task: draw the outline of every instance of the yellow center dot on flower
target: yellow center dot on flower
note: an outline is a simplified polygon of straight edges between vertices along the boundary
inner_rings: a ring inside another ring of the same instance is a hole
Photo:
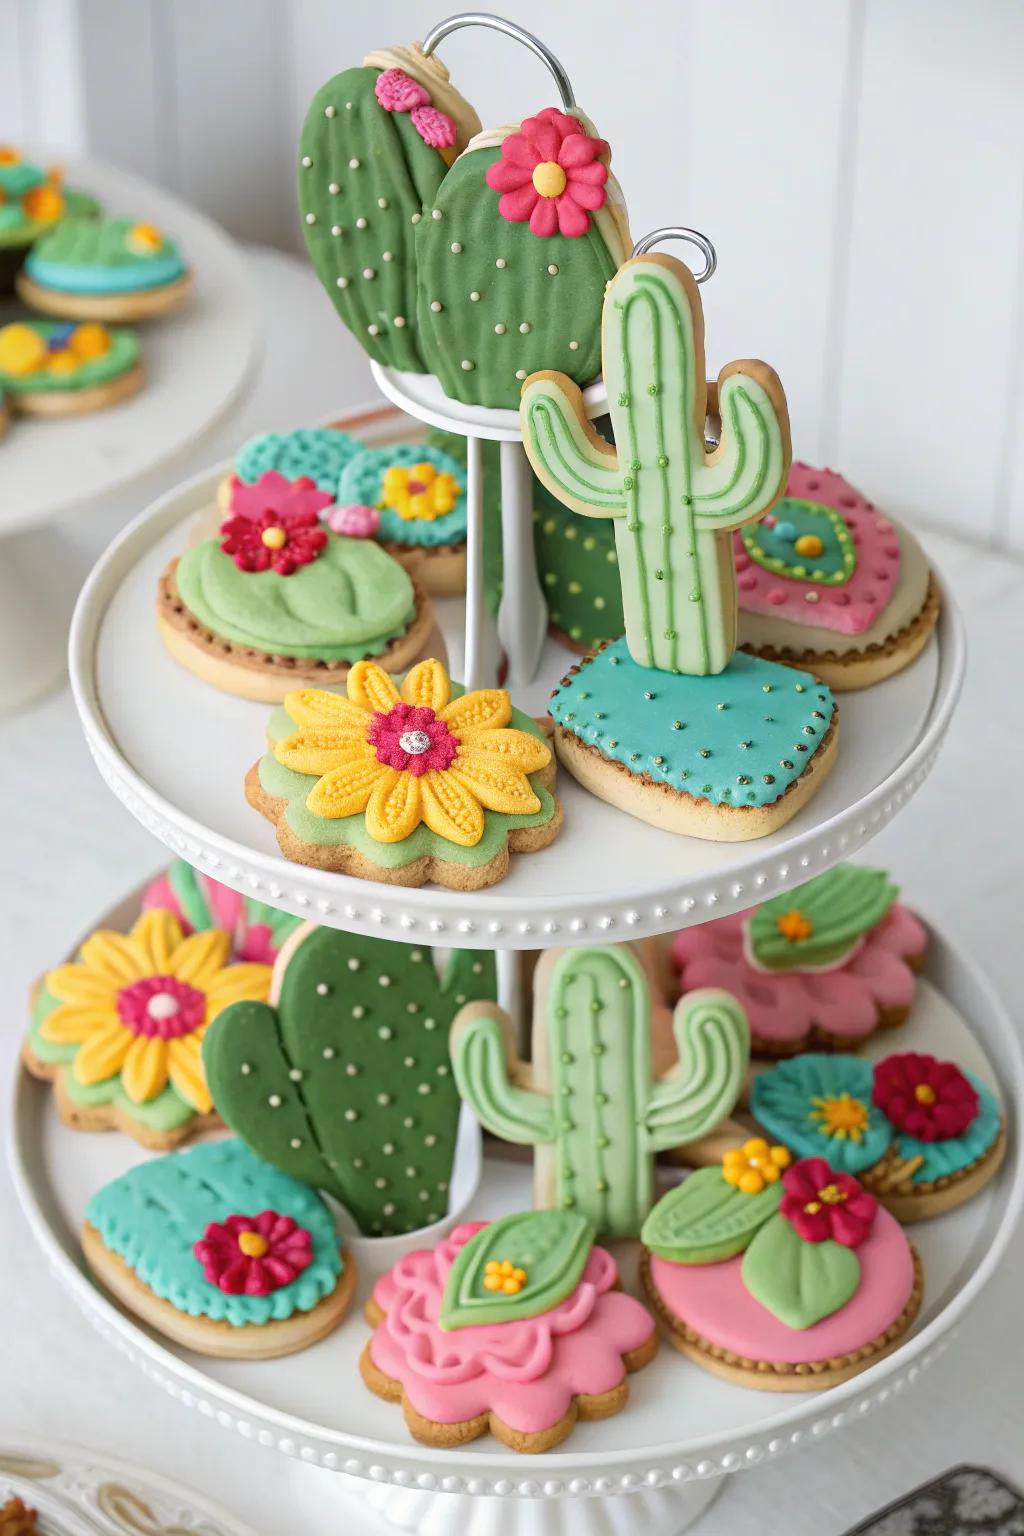
[[[259,1258],[264,1256],[270,1248],[267,1240],[257,1232],[244,1231],[238,1235],[238,1246],[242,1253],[251,1258]]]
[[[765,1186],[765,1179],[761,1172],[749,1167],[738,1179],[738,1188],[742,1193],[751,1195],[761,1193]]]
[[[814,930],[812,922],[796,908],[781,915],[776,921],[776,928],[783,937],[792,942],[800,942],[812,936]]]
[[[859,1142],[869,1125],[869,1113],[867,1104],[845,1092],[837,1096],[813,1098],[812,1118],[819,1122],[818,1128],[822,1134],[841,1140],[850,1139]]]
[[[804,1205],[803,1209],[806,1214],[814,1215],[821,1211],[821,1203],[818,1201],[810,1201]]]
[[[819,1200],[825,1204],[834,1205],[841,1203],[847,1199],[846,1193],[838,1188],[836,1184],[830,1183],[818,1191]]]
[[[270,526],[261,533],[261,541],[268,549],[279,550],[284,547],[287,537],[285,530],[278,526]]]
[[[567,182],[566,173],[558,163],[553,161],[546,161],[538,164],[534,169],[532,175],[533,186],[539,195],[545,198],[556,198],[564,192]]]
[[[813,558],[819,556],[823,553],[824,545],[819,536],[814,534],[805,534],[797,539],[794,546],[796,553],[802,556]]]
[[[928,1105],[934,1104],[936,1097],[934,1089],[928,1083],[921,1083],[915,1086],[914,1095],[916,1101],[921,1104]]]

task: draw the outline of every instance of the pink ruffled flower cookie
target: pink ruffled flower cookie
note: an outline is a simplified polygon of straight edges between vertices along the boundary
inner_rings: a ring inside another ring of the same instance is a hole
[[[864,498],[838,473],[797,462],[791,468],[785,496],[761,522],[738,530],[733,535],[740,611],[739,642],[749,652],[814,672],[835,690],[851,691],[885,679],[909,664],[921,652],[938,618],[939,598],[925,555],[911,533]]]
[[[724,989],[740,1000],[750,1023],[752,1053],[770,1057],[789,1056],[812,1050],[856,1051],[875,1030],[897,1026],[908,1017],[915,994],[915,974],[922,967],[928,936],[919,919],[897,900],[898,890],[883,871],[842,864],[795,889],[749,910],[680,931],[671,942],[670,953],[681,993],[708,986]]]
[[[624,1408],[628,1394],[627,1374],[649,1363],[657,1348],[654,1322],[644,1306],[615,1288],[619,1274],[612,1255],[593,1244],[593,1228],[583,1216],[565,1209],[522,1212],[492,1223],[464,1223],[434,1249],[409,1253],[376,1283],[366,1314],[375,1331],[360,1360],[364,1382],[378,1397],[402,1403],[409,1431],[422,1443],[443,1447],[461,1446],[489,1431],[513,1450],[537,1454],[562,1442],[577,1420],[608,1417]]]

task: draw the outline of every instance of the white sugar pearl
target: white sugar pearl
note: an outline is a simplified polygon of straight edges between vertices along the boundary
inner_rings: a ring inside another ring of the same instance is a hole
[[[305,215],[305,221],[307,225],[314,225],[316,222],[316,216],[314,212],[310,212]]]
[[[385,262],[391,262],[393,259],[393,253],[389,250],[385,250],[382,254],[382,260]]]
[[[356,221],[356,227],[361,230],[368,228],[368,222],[366,218],[361,216]]]
[[[388,201],[386,197],[381,197],[377,199],[377,204],[380,209],[386,209],[388,206]]]
[[[358,1112],[353,1109],[347,1109],[344,1113],[344,1117],[346,1121],[352,1122],[359,1119]]]
[[[399,315],[394,317],[393,323],[395,327],[400,329],[405,327],[406,321],[404,316]]]
[[[362,276],[367,280],[373,280],[376,275],[375,269],[368,267],[363,270]]]
[[[464,371],[472,371],[475,365],[470,359],[462,359],[461,366]]]
[[[332,105],[328,105],[324,110],[324,115],[329,119],[336,117],[336,107]]]
[[[336,182],[330,182],[328,189],[330,194],[337,195],[340,191],[340,185]]]
[[[515,376],[520,381],[524,380],[527,376],[526,369],[517,369]]]
[[[519,324],[519,332],[522,334],[530,333],[531,327],[530,323],[525,321]]]
[[[372,323],[367,328],[368,334],[372,336],[376,336],[380,334],[380,328],[378,324]]]
[[[336,280],[336,285],[339,289],[343,290],[347,288],[349,284],[349,279],[344,276],[339,276]]]
[[[364,1005],[355,1005],[352,1010],[352,1017],[356,1019],[360,1019],[364,1017],[366,1011]]]
[[[335,237],[340,237],[343,232],[342,226],[336,224],[331,226],[331,234]]]
[[[313,164],[312,158],[307,155],[302,157],[301,163],[304,168],[310,168]]]
[[[297,1083],[302,1081],[303,1077],[303,1073],[301,1069],[293,1068],[289,1070],[289,1076],[290,1080]]]
[[[322,1052],[323,1059],[330,1060],[335,1057],[335,1050],[331,1047],[325,1047]]]
[[[441,220],[443,216],[443,211],[437,208],[433,208],[431,217],[435,220]]]
[[[415,225],[421,222],[422,215],[418,212],[414,212],[411,216],[411,223]]]
[[[280,1107],[282,1103],[282,1099],[280,1095],[276,1094],[271,1094],[268,1099],[268,1103],[270,1107],[275,1108]]]
[[[354,170],[360,168],[360,160],[354,156],[349,162],[349,168]]]
[[[433,312],[437,313],[442,311],[443,307],[440,301],[435,300],[431,302],[430,307]]]
[[[506,327],[503,323],[495,324],[494,330],[495,334],[502,335],[506,333]]]
[[[359,1075],[359,1068],[354,1064],[349,1063],[346,1067],[346,1074],[353,1077]]]
[[[555,264],[549,264],[547,270],[549,275],[557,275],[559,270],[558,266]]]
[[[290,1145],[292,1149],[297,1150],[301,1148],[302,1142],[300,1138],[291,1138]]]
[[[378,984],[382,987],[386,987],[390,986],[392,980],[390,976],[383,973],[378,979]]]
[[[579,349],[579,342],[576,340],[571,340],[569,344],[569,348],[574,351]]]
[[[499,269],[504,269],[507,267],[507,263],[506,259],[502,257],[498,257],[495,262],[495,266]]]
[[[452,254],[457,254],[461,253],[463,248],[460,242],[453,242],[450,247]]]
[[[240,1066],[240,1070],[241,1074],[247,1076],[251,1074],[251,1065],[247,1062],[243,1062]]]
[[[353,972],[358,971],[361,967],[361,962],[357,957],[353,957],[348,960],[347,965],[348,969]]]
[[[469,295],[471,302],[478,302],[481,297],[480,293],[477,291],[472,291]]]

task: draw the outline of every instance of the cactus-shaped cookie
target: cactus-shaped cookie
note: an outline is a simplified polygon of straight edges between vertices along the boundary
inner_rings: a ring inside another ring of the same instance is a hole
[[[260,1156],[286,1173],[339,1199],[362,1231],[376,1235],[410,1231],[439,1219],[446,1212],[460,1106],[448,1052],[448,1030],[455,1011],[469,999],[495,996],[493,955],[454,950],[440,980],[430,949],[305,925],[284,945],[275,967],[270,1005],[234,1005],[220,1014],[204,1039],[204,1062],[215,1104],[228,1125]]]
[[[414,231],[430,207],[451,160],[480,126],[475,113],[451,86],[445,66],[416,48],[383,50],[368,56],[362,67],[349,69],[328,81],[312,100],[300,138],[298,200],[310,259],[337,312],[370,357],[383,364],[407,371],[426,371],[417,335]]]
[[[563,503],[586,516],[614,518],[628,647],[639,666],[702,676],[724,671],[735,650],[737,597],[730,530],[763,516],[785,489],[790,459],[788,415],[779,379],[765,363],[746,361],[729,363],[718,377],[718,407],[723,425],[720,446],[709,455],[705,447],[706,389],[702,309],[694,278],[680,262],[660,254],[632,258],[618,272],[604,300],[602,352],[616,447],[612,447],[586,423],[577,386],[561,373],[539,373],[526,382],[521,407],[525,446],[537,475]]]
[[[611,946],[547,952],[535,972],[532,1062],[529,1066],[515,1058],[511,1021],[496,1006],[482,1002],[463,1008],[452,1027],[451,1050],[459,1091],[487,1128],[502,1139],[534,1146],[536,1206],[574,1209],[593,1221],[601,1235],[637,1235],[654,1199],[654,1153],[702,1138],[730,1113],[742,1087],[750,1049],[745,1012],[727,992],[705,989],[688,994],[677,1004],[673,1022],[680,1060],[661,1078],[653,1076],[651,1061],[651,1006],[644,971],[628,947]]]
[[[517,409],[523,380],[538,367],[557,367],[578,383],[587,383],[600,372],[600,315],[605,286],[630,250],[621,196],[608,170],[608,146],[588,132],[581,120],[549,108],[523,122],[518,132],[497,131],[479,135],[452,167],[415,232],[419,288],[420,345],[429,367],[449,396],[470,403]]]

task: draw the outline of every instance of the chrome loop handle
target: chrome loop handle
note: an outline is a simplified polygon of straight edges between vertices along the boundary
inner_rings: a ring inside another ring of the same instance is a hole
[[[553,77],[561,99],[563,109],[568,113],[577,111],[573,90],[566,71],[559,61],[535,35],[506,19],[490,13],[471,12],[453,15],[435,25],[423,39],[422,50],[428,57],[443,40],[456,31],[468,26],[479,26],[495,31],[523,44],[544,63]]]
[[[695,280],[698,284],[702,284],[714,274],[717,266],[717,254],[714,246],[708,237],[697,230],[684,226],[665,226],[650,232],[637,241],[632,252],[633,257],[645,254],[662,241],[673,239],[694,245],[703,253],[705,265],[702,271],[694,274]]]

